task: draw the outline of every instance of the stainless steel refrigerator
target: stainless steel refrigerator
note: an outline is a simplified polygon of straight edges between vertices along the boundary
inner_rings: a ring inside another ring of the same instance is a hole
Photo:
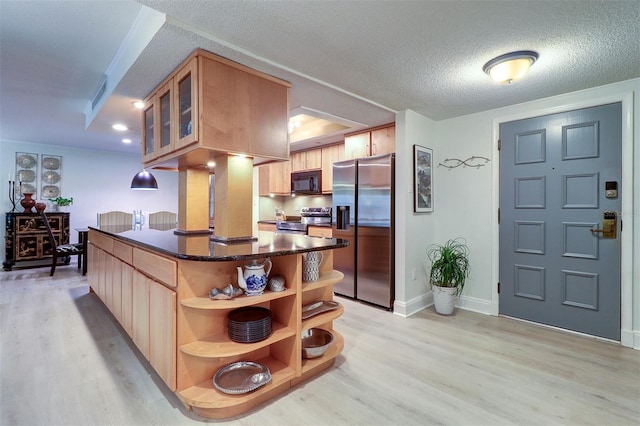
[[[394,297],[394,180],[395,154],[390,154],[333,163],[333,237],[349,240],[349,247],[334,252],[334,269],[344,273],[344,281],[334,286],[335,293],[387,308],[392,310]]]

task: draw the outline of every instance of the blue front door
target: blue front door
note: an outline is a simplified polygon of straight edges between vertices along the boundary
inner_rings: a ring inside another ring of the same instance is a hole
[[[616,340],[620,340],[620,295],[621,291],[620,264],[620,197],[613,192],[613,188],[621,189],[621,130],[622,126],[621,103],[596,107],[500,124],[500,281],[499,310],[502,314]],[[603,222],[604,217],[615,218],[615,237],[609,239],[602,231],[610,222]]]

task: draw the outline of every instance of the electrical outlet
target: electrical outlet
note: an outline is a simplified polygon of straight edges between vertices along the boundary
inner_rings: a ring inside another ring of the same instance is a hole
[[[416,280],[416,275],[417,273],[416,268],[413,268],[412,271],[412,280]]]

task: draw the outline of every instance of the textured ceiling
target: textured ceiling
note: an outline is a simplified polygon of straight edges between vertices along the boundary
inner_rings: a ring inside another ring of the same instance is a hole
[[[143,97],[197,46],[293,82],[290,106],[312,108],[370,126],[394,120],[394,112],[410,108],[434,121],[634,78],[640,77],[640,1],[630,1],[318,1],[180,0],[98,1],[17,2],[0,0],[0,90],[0,135],[1,139],[81,146],[138,153],[140,144],[123,145],[108,125],[118,117],[131,126],[133,139],[139,141],[139,113],[131,110],[130,99]],[[132,42],[124,38],[143,4],[167,15],[164,25],[132,65],[101,112],[85,131],[82,110],[92,97],[120,46]],[[524,49],[536,51],[541,55],[526,79],[507,85],[496,85],[481,70],[487,60],[506,52]]]

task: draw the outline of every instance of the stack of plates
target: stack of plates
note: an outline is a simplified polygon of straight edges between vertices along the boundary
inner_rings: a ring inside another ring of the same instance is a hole
[[[231,311],[228,315],[228,328],[229,336],[233,341],[243,343],[251,343],[263,340],[270,336],[272,332],[272,319],[270,310],[262,307],[244,307]]]

